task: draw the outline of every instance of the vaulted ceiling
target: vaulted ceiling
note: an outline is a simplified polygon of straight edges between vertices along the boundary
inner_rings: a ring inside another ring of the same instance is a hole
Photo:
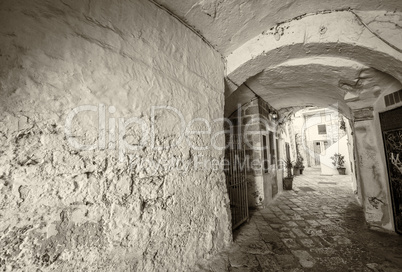
[[[389,11],[402,11],[402,0],[333,0],[329,1],[317,0],[186,0],[182,1],[174,0],[156,0],[156,2],[168,9],[196,30],[203,36],[225,56],[228,55],[251,38],[261,33],[271,27],[277,24],[307,13],[313,13],[324,11],[351,9],[365,11],[376,11],[380,10]]]
[[[402,75],[402,0],[335,0],[331,1],[315,0],[188,0],[184,1],[170,0],[151,0],[166,8],[198,32],[225,57],[227,62],[225,116],[235,110],[239,103],[244,104],[257,95],[261,97],[277,109],[308,106],[327,106],[339,103],[340,111],[349,116],[351,109],[370,105],[382,92],[401,87]],[[366,101],[359,104],[359,99]],[[363,74],[367,79],[362,79]]]

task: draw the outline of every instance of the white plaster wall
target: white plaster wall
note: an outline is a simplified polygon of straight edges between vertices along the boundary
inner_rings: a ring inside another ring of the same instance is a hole
[[[117,125],[120,118],[138,117],[138,121],[149,126],[151,122],[151,106],[165,105],[177,108],[181,112],[186,123],[196,116],[210,121],[223,116],[224,68],[220,55],[208,46],[196,35],[168,14],[147,1],[81,1],[7,0],[0,3],[0,101],[1,105],[0,128],[0,263],[5,271],[187,271],[198,259],[212,255],[230,243],[231,233],[224,173],[220,171],[196,169],[192,163],[194,158],[202,153],[204,159],[223,159],[222,151],[211,149],[199,153],[185,144],[159,151],[154,150],[148,145],[129,154],[149,161],[173,157],[189,165],[188,171],[150,167],[140,168],[137,162],[131,165],[126,155],[120,162],[118,151],[114,149],[82,151],[73,149],[67,142],[64,128],[67,115],[74,108],[81,105],[105,105],[107,117],[106,132],[114,117]],[[98,140],[98,112],[81,113],[73,120],[72,136],[82,143],[93,144]],[[175,113],[160,112],[156,116],[156,144],[166,146],[180,135],[179,119]],[[127,130],[124,140],[133,145],[140,145],[143,135],[139,124]],[[198,145],[209,145],[210,135],[202,135],[196,139]],[[219,121],[212,128],[212,133],[223,128]],[[108,106],[115,106],[115,113],[108,113]]]
[[[345,118],[344,121],[345,121],[346,129],[346,134],[348,145],[348,153],[351,167],[351,171],[352,187],[354,193],[359,204],[362,204],[362,194],[360,186],[357,179],[357,173],[356,164],[357,162],[355,150],[354,134],[351,120]]]
[[[247,181],[248,201],[248,206],[252,208],[262,207],[264,200],[264,193],[267,188],[264,183],[264,177],[260,175],[256,176],[248,175],[246,179]]]
[[[355,142],[358,155],[358,171],[360,184],[362,192],[362,202],[365,212],[365,217],[372,227],[377,227],[392,230],[393,226],[390,224],[391,220],[390,216],[391,216],[390,210],[391,206],[388,184],[386,178],[386,166],[384,158],[382,156],[382,146],[378,143],[382,140],[377,136],[379,131],[378,120],[366,120],[364,121],[355,122]]]

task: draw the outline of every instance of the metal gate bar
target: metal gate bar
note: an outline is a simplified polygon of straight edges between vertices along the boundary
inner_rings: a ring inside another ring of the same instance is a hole
[[[231,212],[232,218],[232,228],[234,229],[241,225],[243,222],[247,221],[249,217],[248,210],[248,201],[247,194],[246,173],[245,154],[244,145],[234,140],[229,143],[229,147],[227,150],[227,157],[229,161],[229,166],[226,172],[226,181],[229,195]]]

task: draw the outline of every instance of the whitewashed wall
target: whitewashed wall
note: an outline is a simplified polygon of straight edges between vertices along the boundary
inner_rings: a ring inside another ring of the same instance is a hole
[[[0,98],[1,106],[0,121],[0,263],[8,271],[185,271],[201,258],[212,255],[230,243],[231,233],[225,182],[223,171],[196,168],[193,163],[194,158],[202,153],[204,160],[223,159],[223,152],[218,150],[195,151],[185,142],[176,147],[167,147],[182,134],[179,115],[173,111],[160,111],[155,114],[155,144],[165,146],[165,150],[154,150],[143,132],[152,127],[152,106],[167,106],[177,108],[186,124],[198,117],[210,122],[223,116],[224,66],[220,55],[180,22],[148,1],[47,1],[43,0],[23,1],[7,1],[0,3]],[[139,165],[145,161],[157,161],[161,158],[172,158],[189,165],[188,171]],[[72,122],[70,137],[65,133],[66,120],[73,109],[85,105],[91,106],[90,110],[77,113]],[[83,144],[94,145],[94,150],[83,151],[75,149],[67,139]],[[210,145],[210,135],[202,135],[193,141],[198,145]],[[129,118],[137,118],[123,136],[120,130]],[[212,132],[221,130],[224,124],[220,121],[212,124]],[[123,143],[142,147],[135,151],[129,151]],[[109,133],[115,124],[115,140]],[[98,122],[103,115],[106,123]],[[130,161],[129,155],[140,160]]]

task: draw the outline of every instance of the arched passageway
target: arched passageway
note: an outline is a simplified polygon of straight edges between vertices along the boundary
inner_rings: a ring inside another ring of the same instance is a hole
[[[395,230],[391,194],[388,180],[386,159],[384,151],[379,117],[379,113],[398,107],[399,102],[386,106],[385,96],[392,95],[402,88],[401,82],[402,52],[394,45],[400,37],[391,37],[388,32],[382,36],[378,34],[384,25],[377,24],[375,29],[364,23],[364,16],[349,10],[336,12],[313,14],[302,16],[276,26],[251,39],[231,53],[227,58],[226,96],[225,115],[231,115],[239,105],[245,105],[256,97],[263,100],[279,114],[279,121],[294,109],[311,106],[328,107],[336,107],[352,124],[351,132],[355,145],[352,155],[356,168],[357,192],[365,213],[365,218],[370,225],[382,229]],[[272,122],[272,127],[281,122]]]
[[[245,115],[262,114],[271,122],[256,125],[266,131],[259,143],[280,146],[271,127],[287,118],[294,108],[335,105],[353,124],[357,177],[365,217],[371,227],[395,231],[379,114],[400,107],[402,102],[396,100],[395,91],[401,88],[401,0],[316,0],[228,1],[194,0],[183,1],[171,0],[100,1],[82,0],[2,0],[0,4],[0,101],[1,105],[0,120],[0,270],[11,271],[191,271],[196,261],[212,256],[232,243],[229,202],[223,168],[213,169],[213,164],[223,162],[225,141],[222,130],[226,118],[242,106]],[[280,195],[281,179],[276,175],[277,183],[267,188],[266,195]],[[273,149],[268,153],[259,153],[273,161],[277,158]],[[268,166],[265,175],[272,180],[274,173]],[[253,198],[257,204],[268,199]]]

